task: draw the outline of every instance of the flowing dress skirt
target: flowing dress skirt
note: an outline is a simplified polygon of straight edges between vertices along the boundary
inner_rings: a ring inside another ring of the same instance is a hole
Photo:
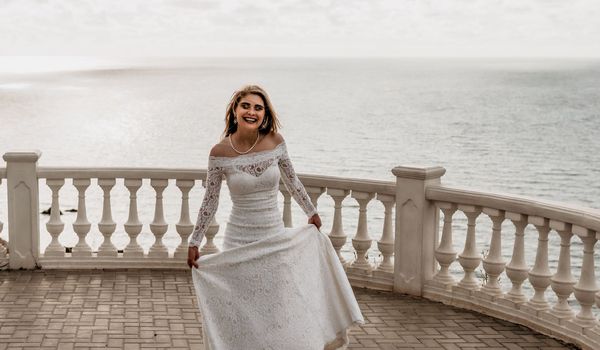
[[[203,320],[204,342],[206,349],[215,350],[259,349],[296,350],[342,349],[348,344],[347,329],[354,324],[365,323],[344,270],[327,236],[318,231],[314,225],[305,225],[297,228],[286,228],[281,232],[251,243],[214,254],[202,256],[198,261],[199,268],[192,268],[192,276]]]

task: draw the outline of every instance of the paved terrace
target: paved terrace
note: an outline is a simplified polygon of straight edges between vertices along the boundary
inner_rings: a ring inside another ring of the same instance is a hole
[[[90,271],[48,270],[32,271],[0,271],[0,349],[87,349],[91,348],[114,349],[197,349],[202,342],[200,321],[189,270],[94,270]],[[577,349],[572,346],[534,332],[528,328],[427,300],[386,292],[354,289],[367,323],[363,326],[354,328],[351,333],[351,349]]]

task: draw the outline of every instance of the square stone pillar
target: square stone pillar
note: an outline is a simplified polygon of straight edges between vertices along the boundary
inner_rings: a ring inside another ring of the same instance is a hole
[[[396,203],[394,281],[394,291],[411,295],[422,296],[422,288],[425,281],[432,279],[436,269],[434,256],[437,240],[439,221],[439,213],[435,206],[424,197],[427,185],[440,184],[440,179],[446,171],[443,167],[407,167],[399,166],[391,170],[396,177]]]
[[[4,154],[3,158],[6,162],[8,205],[9,261],[9,269],[32,269],[36,267],[39,254],[39,201],[37,167],[37,161],[42,153],[38,151],[25,151],[21,152],[9,152]]]

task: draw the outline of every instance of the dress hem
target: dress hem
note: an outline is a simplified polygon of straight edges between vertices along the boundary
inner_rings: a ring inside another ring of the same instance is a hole
[[[351,328],[355,326],[365,324],[364,320],[354,320],[350,325],[346,327],[336,335],[336,338],[328,342],[324,345],[323,350],[346,350],[350,342],[349,341],[348,332]]]

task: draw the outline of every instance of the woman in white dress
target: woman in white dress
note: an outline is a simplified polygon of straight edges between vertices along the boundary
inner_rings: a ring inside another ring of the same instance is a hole
[[[223,140],[212,148],[209,159],[205,195],[189,245],[188,260],[203,321],[204,345],[209,350],[267,349],[304,350],[341,349],[348,345],[347,329],[351,326],[364,321],[347,277],[327,236],[320,232],[321,220],[306,191],[294,172],[283,138],[277,131],[279,125],[275,111],[265,91],[259,87],[250,85],[234,93],[226,111],[226,126]],[[222,179],[226,179],[233,205],[224,235],[223,252],[200,257],[198,248],[217,209]],[[280,178],[308,218],[308,225],[285,229],[277,203]]]

